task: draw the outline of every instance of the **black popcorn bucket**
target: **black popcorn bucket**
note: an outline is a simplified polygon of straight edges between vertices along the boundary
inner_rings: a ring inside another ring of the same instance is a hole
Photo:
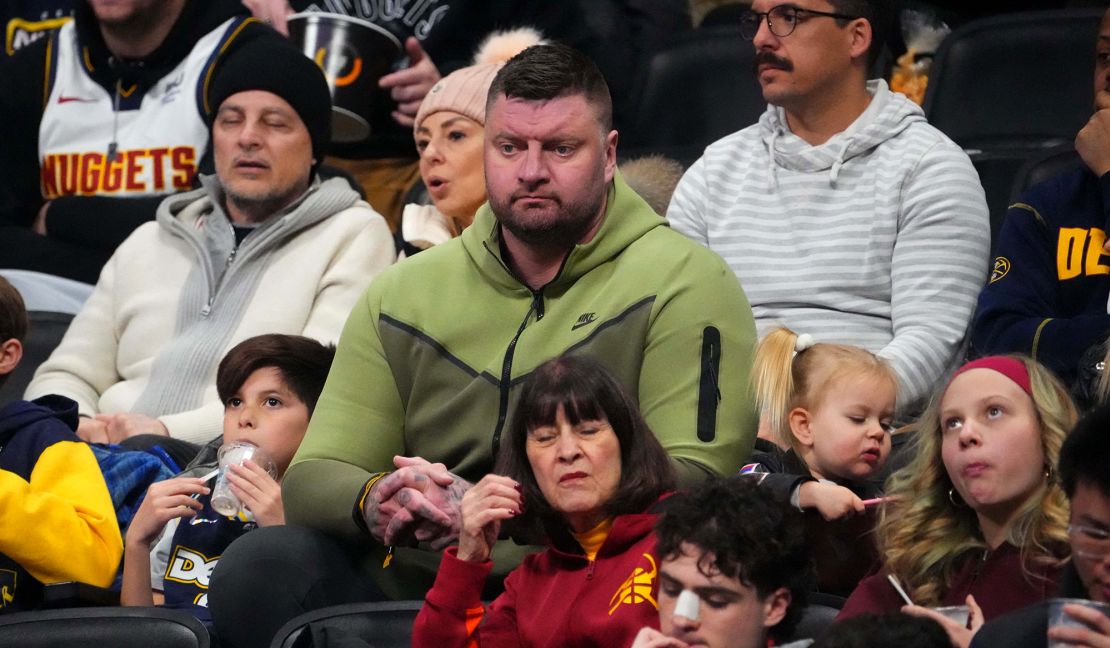
[[[324,71],[331,94],[333,107],[332,122],[332,142],[347,143],[362,141],[387,124],[395,105],[388,92],[378,87],[379,79],[393,70],[403,53],[402,44],[394,35],[379,26],[364,20],[339,14],[316,12],[303,12],[288,16],[290,39]]]

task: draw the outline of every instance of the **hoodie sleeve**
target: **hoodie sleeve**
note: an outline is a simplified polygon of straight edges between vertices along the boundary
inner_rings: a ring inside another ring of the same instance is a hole
[[[667,232],[682,247],[672,243],[668,253],[678,257],[684,247],[679,272],[663,281],[668,288],[657,296],[653,309],[653,319],[645,340],[644,353],[639,375],[638,399],[644,418],[676,465],[679,487],[694,486],[713,474],[733,474],[750,454],[756,434],[758,415],[749,386],[756,332],[749,302],[733,272],[717,254]]]
[[[1047,224],[1056,221],[1053,213],[1061,206],[1052,204],[1051,198],[1061,199],[1083,190],[1053,182],[1038,187],[1008,209],[996,249],[995,271],[980,296],[971,340],[977,353],[988,354],[1017,352],[1027,354],[1063,376],[1074,376],[1083,353],[1090,347],[1101,343],[1110,331],[1110,317],[1104,308],[1091,312],[1075,313],[1077,304],[1071,304],[1061,291],[1063,281],[1058,275],[1057,240],[1062,228]],[[1106,219],[1110,180],[1110,174],[1100,179],[1102,213],[1095,213],[1095,204],[1087,204],[1091,209],[1086,215],[1093,219],[1088,225],[1103,224]],[[1096,280],[1091,300],[1092,304],[1105,304],[1108,287],[1105,282]],[[1100,256],[1089,254],[1080,262],[1084,268],[1099,264]],[[1073,230],[1086,236],[1099,230],[1093,227],[1077,227]],[[1077,225],[1082,224],[1081,215],[1074,212],[1070,215]],[[1087,249],[1099,249],[1100,243],[1092,240]],[[1077,276],[1067,280],[1082,281],[1089,279]]]
[[[29,401],[52,393],[65,396],[77,402],[79,411],[84,417],[99,413],[100,395],[121,379],[117,370],[118,345],[114,312],[116,276],[121,272],[120,260],[128,256],[124,248],[108,261],[91,295],[71,323],[62,340],[49,357],[37,370],[24,395]]]
[[[303,335],[330,343],[336,342],[348,316],[371,280],[396,260],[396,249],[386,221],[365,203],[359,203],[354,209],[371,213],[366,226],[349,239],[348,243],[335,252],[335,259],[320,282],[314,305],[304,328]]]
[[[427,592],[424,603],[414,622],[412,645],[417,648],[437,648],[451,646],[466,646],[470,648],[482,645],[508,646],[519,645],[515,625],[515,589],[512,585],[516,578],[512,573],[506,580],[506,591],[493,602],[487,615],[480,598],[483,586],[492,568],[492,562],[472,563],[457,558],[457,547],[452,547],[445,551],[432,588]]]
[[[0,552],[13,559],[39,581],[46,583],[72,580],[107,587],[115,576],[122,552],[122,540],[111,498],[93,453],[85,443],[74,440],[54,442],[40,453],[27,481],[14,472],[0,470]]]
[[[899,378],[899,404],[909,406],[924,398],[959,352],[987,269],[990,239],[988,209],[978,175],[965,152],[947,139],[940,138],[921,158],[902,187],[902,206],[891,264],[891,304],[893,339],[877,354],[889,362]]]
[[[665,217],[672,228],[694,241],[709,248],[709,243],[705,219],[705,201],[706,191],[705,168],[705,158],[701,157],[685,173],[674,191]]]

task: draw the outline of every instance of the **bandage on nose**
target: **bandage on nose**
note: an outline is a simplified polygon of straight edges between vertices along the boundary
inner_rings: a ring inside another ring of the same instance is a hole
[[[700,600],[698,596],[689,590],[683,590],[679,595],[676,602],[673,614],[682,616],[692,621],[698,621],[700,612]]]

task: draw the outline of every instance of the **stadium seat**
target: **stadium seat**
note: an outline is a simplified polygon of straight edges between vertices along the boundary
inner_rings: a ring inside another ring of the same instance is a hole
[[[621,155],[659,153],[676,160],[687,166],[699,157],[707,145],[728,134],[755,123],[766,107],[759,84],[753,73],[754,47],[740,36],[738,27],[726,25],[698,29],[677,35],[651,59],[633,103],[637,108],[631,132],[622,134]]]
[[[1010,194],[1010,203],[1016,202],[1021,195],[1029,188],[1052,177],[1077,168],[1084,164],[1073,146],[1069,144],[1040,154],[1027,160],[1015,175]]]
[[[22,398],[24,392],[38,366],[47,359],[60,342],[74,316],[68,313],[44,311],[28,311],[29,329],[23,345],[24,349],[23,360],[0,389],[0,404],[6,404]]]
[[[423,604],[422,600],[348,604],[330,607],[305,613],[286,623],[275,635],[271,643],[271,648],[293,648],[297,646],[321,645],[370,646],[377,648],[407,648],[411,645],[413,621]]]
[[[799,641],[805,639],[819,639],[828,626],[832,624],[840,610],[839,607],[817,602],[806,605],[802,610],[801,615],[794,629],[789,636],[783,639],[783,643]]]
[[[1045,151],[1071,142],[1092,112],[1094,45],[1103,9],[1080,8],[1011,13],[974,20],[956,29],[942,42],[934,60],[923,107],[928,120],[968,152],[984,187],[991,218],[992,247],[1009,203],[1015,176],[1027,160]]]
[[[1000,148],[1043,149],[1072,141],[1091,113],[1094,47],[1102,9],[1068,9],[1007,14],[974,20],[958,28],[943,41],[935,56],[923,106],[928,120],[966,150],[996,150]]]
[[[116,648],[146,648],[150,646],[161,648],[208,648],[211,644],[209,634],[201,622],[185,612],[161,608],[127,607],[110,608],[84,608],[23,612],[0,616],[0,646],[7,648],[56,648],[60,646],[100,646]]]
[[[991,255],[993,259],[993,253],[1004,217],[1010,203],[1010,194],[1015,176],[1030,155],[1036,155],[1035,151],[1023,151],[987,152],[981,151],[971,155],[972,162],[978,174],[985,193],[989,211],[991,234]]]

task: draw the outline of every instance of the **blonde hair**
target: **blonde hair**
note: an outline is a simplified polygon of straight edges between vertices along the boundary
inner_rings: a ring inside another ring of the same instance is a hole
[[[881,359],[863,348],[843,344],[817,343],[796,353],[798,334],[787,328],[781,327],[768,333],[758,345],[753,363],[753,370],[756,400],[771,429],[782,444],[798,450],[789,422],[789,412],[798,406],[813,410],[822,403],[824,395],[832,384],[847,377],[864,376],[888,381],[897,389],[897,380],[891,368]]]
[[[972,509],[949,494],[953,487],[943,463],[941,452],[942,423],[940,419],[940,403],[947,389],[947,384],[934,395],[925,412],[912,429],[911,462],[888,478],[886,486],[887,497],[881,510],[877,541],[887,571],[897,576],[915,602],[921,605],[937,605],[969,552],[989,548],[980,536],[977,516]],[[1025,502],[1007,536],[1006,541],[1020,548],[1022,564],[1027,580],[1038,578],[1037,569],[1057,565],[1067,552],[1068,502],[1053,475],[1063,440],[1076,421],[1077,411],[1064,386],[1047,370],[1030,358],[1014,356],[1024,364],[1029,374],[1034,408],[1037,414],[1047,477],[1036,493]]]

